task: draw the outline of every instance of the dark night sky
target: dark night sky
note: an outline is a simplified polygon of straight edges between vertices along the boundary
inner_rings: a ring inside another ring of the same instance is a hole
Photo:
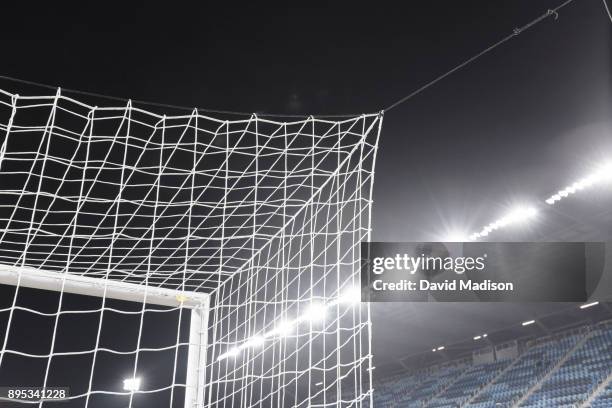
[[[179,105],[246,111],[303,114],[357,113],[378,111],[555,6],[561,0],[526,0],[504,1],[404,1],[402,7],[371,2],[363,7],[353,3],[289,8],[255,5],[215,5],[182,6],[166,3],[163,8],[146,5],[61,7],[55,4],[3,11],[0,40],[2,74],[72,89]],[[539,200],[588,171],[590,166],[605,157],[612,158],[610,56],[610,24],[600,0],[578,0],[561,11],[559,21],[548,19],[384,116],[376,174],[373,219],[374,240],[436,240],[455,229],[471,231],[493,219],[514,202]],[[556,233],[577,221],[561,215],[532,236],[554,240]],[[596,239],[612,230],[610,224],[590,223],[585,234]],[[435,336],[471,336],[467,331],[437,329]],[[22,92],[22,85],[0,80],[1,88]],[[609,197],[597,197],[597,211],[610,203]],[[483,325],[493,323],[481,314]]]
[[[561,2],[553,1],[471,1],[457,2],[407,2],[402,6],[337,4],[332,7],[282,7],[201,5],[197,7],[72,7],[68,9],[55,6],[7,12],[1,26],[2,72],[8,75],[74,89],[172,104],[244,111],[294,113],[301,114],[371,112],[383,108]],[[377,170],[374,215],[374,237],[381,240],[437,238],[445,228],[475,228],[497,214],[511,200],[539,198],[578,174],[601,155],[611,156],[612,144],[605,133],[610,125],[610,25],[599,0],[578,0],[561,11],[559,21],[547,20],[386,115]],[[22,86],[1,81],[9,89]]]

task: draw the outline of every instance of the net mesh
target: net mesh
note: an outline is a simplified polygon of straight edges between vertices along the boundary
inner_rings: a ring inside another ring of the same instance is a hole
[[[359,286],[359,243],[368,238],[374,161],[382,115],[365,115],[340,121],[310,118],[282,123],[253,116],[237,120],[213,118],[197,113],[174,116],[160,115],[133,107],[93,107],[63,96],[22,97],[0,90],[0,276],[16,275],[0,305],[0,385],[71,386],[69,403],[79,406],[172,406],[368,406],[371,394],[370,320],[368,306],[342,301],[344,294]],[[45,273],[61,277],[56,291],[42,293],[25,287],[25,277]],[[96,297],[73,295],[65,277],[85,278],[88,285],[102,288]],[[110,294],[110,283],[124,284],[134,295],[131,302],[116,301]],[[159,306],[153,299],[159,289],[176,292],[176,305]],[[122,390],[122,379],[143,378],[139,390]],[[210,306],[185,302],[195,294],[210,294]],[[193,329],[204,331],[202,352],[193,348]],[[19,402],[53,406],[52,400]],[[23,341],[28,332],[39,340]],[[190,364],[196,351],[196,365]]]

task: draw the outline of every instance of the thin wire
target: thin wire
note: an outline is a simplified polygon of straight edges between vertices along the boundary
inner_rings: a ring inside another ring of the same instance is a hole
[[[189,111],[194,111],[193,107],[147,101],[143,100],[137,100],[84,91],[64,88],[62,86],[62,93],[69,93],[118,101],[125,103],[130,101],[135,104]],[[322,118],[350,118],[362,115],[360,114],[321,114],[315,115],[275,113],[267,113],[256,113],[260,117],[296,118],[305,118],[311,116]],[[59,87],[33,81],[26,80],[5,75],[0,75],[0,79],[55,90]],[[245,112],[204,108],[194,108],[199,112],[244,116],[251,116],[253,112]]]
[[[609,8],[606,0],[602,0],[608,17],[612,23],[612,15]]]
[[[558,11],[575,0],[567,0],[555,8],[550,9],[540,16],[523,26],[514,29],[512,33],[506,36],[465,61],[420,87],[386,107],[382,111],[389,111],[421,93],[454,73],[470,64],[479,58],[507,42],[538,23],[552,16],[556,21],[559,16]],[[84,91],[62,88],[63,92],[78,94],[87,96],[96,97],[125,102],[129,102],[129,99],[102,94]],[[134,103],[151,106],[181,110],[193,111],[192,107],[139,100],[130,100]],[[50,85],[32,81],[25,80],[4,75],[0,75],[0,79],[56,90],[57,87]],[[195,110],[210,113],[223,114],[245,116],[249,116],[253,113],[247,112],[201,108]],[[302,118],[314,115],[283,114],[285,113],[258,113],[259,117]],[[361,115],[359,114],[322,114],[313,116],[324,118],[349,118]],[[612,22],[612,15],[605,0],[603,0],[606,11]]]
[[[418,88],[411,93],[401,98],[384,109],[384,111],[389,111],[400,105],[434,85],[459,70],[465,67],[479,58],[493,50],[501,45],[514,38],[523,32],[549,17],[553,16],[556,21],[558,18],[558,11],[562,8],[573,2],[575,0],[566,0],[565,2],[553,9],[550,9],[545,13],[523,26],[518,28],[515,28],[512,33],[503,38],[450,70]]]

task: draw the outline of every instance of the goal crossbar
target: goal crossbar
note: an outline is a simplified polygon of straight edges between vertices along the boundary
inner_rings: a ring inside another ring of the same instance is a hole
[[[208,304],[209,294],[175,290],[129,283],[111,279],[101,279],[65,273],[61,273],[43,270],[37,268],[0,265],[0,284],[25,287],[44,290],[59,291],[81,295],[110,298],[120,300],[172,307],[181,306],[192,309]]]

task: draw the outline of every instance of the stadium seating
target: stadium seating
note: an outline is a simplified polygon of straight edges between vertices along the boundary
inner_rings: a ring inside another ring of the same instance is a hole
[[[578,340],[580,336],[572,335],[558,340],[554,339],[547,340],[533,346],[523,353],[510,369],[503,374],[470,404],[468,408],[490,408],[502,406],[509,406],[524,394],[570,350]]]
[[[509,364],[509,360],[484,364],[474,365],[443,392],[431,401],[427,406],[433,408],[454,408],[459,407],[478,391],[483,385],[488,383],[502,370]]]
[[[612,381],[606,383],[612,373],[612,323],[596,326],[589,334],[575,331],[540,340],[524,346],[521,354],[515,360],[504,360],[481,364],[467,364],[424,370],[392,379],[378,385],[374,395],[375,406],[385,408],[505,408],[515,405],[533,388],[533,393],[519,405],[524,408],[563,407],[567,408],[580,407],[591,397],[590,408],[612,408]]]
[[[590,394],[604,378],[605,379],[612,368],[612,327],[598,328],[585,343],[581,346],[541,385],[539,389],[535,392],[524,402],[519,406],[527,408],[548,407],[570,407],[577,406],[587,399]]]
[[[592,408],[607,408],[612,407],[612,383],[610,383],[591,401],[590,406]]]
[[[376,386],[374,397],[376,407],[387,408],[395,407],[397,403],[401,402],[413,387],[417,385],[418,379],[414,374],[402,377],[398,377],[384,382]]]
[[[422,406],[422,403],[427,401],[446,387],[462,374],[465,371],[466,367],[452,367],[441,370],[439,373],[433,373],[426,377],[424,381],[415,388],[412,393],[408,395],[410,399],[400,406],[408,408],[417,408]]]
[[[420,408],[422,404],[445,387],[462,373],[467,368],[464,366],[451,366],[428,372],[418,372],[403,378],[397,378],[379,385],[375,393],[375,406],[385,408],[401,407],[404,408]]]

